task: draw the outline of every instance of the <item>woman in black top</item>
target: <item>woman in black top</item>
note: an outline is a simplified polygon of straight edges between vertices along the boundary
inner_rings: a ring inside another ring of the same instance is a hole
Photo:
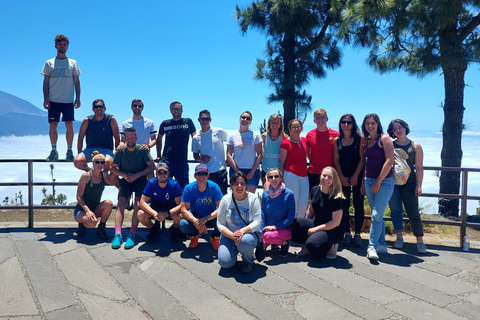
[[[363,170],[365,162],[364,153],[365,142],[363,136],[361,135],[355,119],[352,114],[345,114],[340,118],[339,125],[339,130],[340,134],[334,141],[334,162],[341,181],[345,198],[343,210],[342,222],[345,232],[342,244],[349,247],[352,242],[352,236],[350,232],[350,196],[353,192],[353,204],[355,212],[355,234],[353,238],[353,242],[354,246],[359,247],[363,246],[360,234],[363,224],[365,215],[364,208],[364,196],[361,192],[361,188],[363,176]]]
[[[325,257],[329,259],[335,259],[337,255],[338,242],[343,238],[343,225],[341,224],[342,212],[342,204],[344,197],[340,180],[337,171],[332,167],[328,166],[323,169],[320,178],[320,185],[313,187],[310,193],[310,197],[311,201],[305,218],[297,218],[292,225],[292,241],[303,244],[302,249],[294,253],[298,256],[302,256],[311,253],[317,260]]]
[[[74,210],[74,216],[78,224],[78,228],[77,235],[82,238],[85,234],[86,228],[94,228],[98,222],[98,217],[101,220],[97,230],[97,235],[104,240],[109,239],[105,231],[105,224],[109,217],[113,208],[113,204],[111,200],[107,200],[101,201],[101,199],[105,185],[106,185],[104,173],[105,161],[105,156],[97,151],[94,151],[92,155],[92,162],[93,168],[89,171],[82,174],[78,183],[77,190],[77,204]]]

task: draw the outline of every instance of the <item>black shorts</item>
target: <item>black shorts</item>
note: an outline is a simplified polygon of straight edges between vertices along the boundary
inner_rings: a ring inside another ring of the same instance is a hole
[[[60,120],[60,114],[62,114],[62,120],[63,122],[70,121],[74,121],[74,103],[64,103],[50,102],[50,106],[48,110],[48,122],[59,122]]]
[[[118,194],[118,198],[124,197],[128,200],[134,192],[135,194],[135,198],[140,198],[146,185],[147,181],[147,180],[144,176],[139,178],[131,183],[130,183],[124,179],[120,179],[120,188]]]

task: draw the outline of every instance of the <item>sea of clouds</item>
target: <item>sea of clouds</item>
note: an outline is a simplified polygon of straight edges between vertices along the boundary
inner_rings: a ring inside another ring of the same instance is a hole
[[[17,137],[17,136],[0,137],[1,153],[0,159],[45,159],[49,154],[51,146],[47,135]],[[442,145],[442,134],[437,132],[412,133],[408,136],[413,140],[420,142],[424,150],[424,166],[441,166],[440,156]],[[464,132],[462,142],[463,155],[462,167],[469,168],[480,168],[480,132]],[[1,176],[0,182],[27,182],[27,163],[0,163]],[[53,163],[54,167],[53,174],[56,182],[77,182],[82,172],[73,167],[73,163]],[[48,162],[34,163],[33,173],[35,182],[52,182],[52,171]],[[0,204],[4,205],[3,200],[7,197],[14,199],[17,192],[21,191],[25,204],[27,199],[27,188],[18,186],[0,186]],[[439,179],[434,171],[425,171],[425,176],[423,184],[423,193],[438,193]],[[468,179],[468,195],[480,196],[480,173],[470,173]],[[62,186],[56,186],[56,192],[66,194],[68,203],[76,202],[76,187]],[[426,212],[432,214],[437,212],[437,200],[433,198],[421,198],[420,201]],[[64,135],[59,135],[58,146],[60,158],[65,158],[66,148]],[[103,195],[104,199],[116,199],[117,192],[114,187],[107,187]],[[34,203],[40,203],[43,198],[41,187],[34,187]],[[478,201],[468,201],[468,214],[475,214],[476,208],[480,206]],[[193,181],[194,164],[190,164],[190,181]],[[47,187],[48,193],[52,193],[52,187]],[[156,157],[156,151],[152,150],[152,157]],[[74,152],[76,155],[76,148],[74,144]],[[235,130],[226,130],[230,133]],[[193,159],[190,152],[189,157]]]

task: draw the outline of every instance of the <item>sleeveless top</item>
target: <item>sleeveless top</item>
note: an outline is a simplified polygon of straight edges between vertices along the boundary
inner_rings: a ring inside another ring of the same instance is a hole
[[[368,141],[367,146],[364,151],[365,159],[366,157],[366,162],[365,173],[366,177],[374,179],[378,178],[382,170],[384,164],[386,160],[384,150],[379,146],[379,142],[380,136],[376,141],[372,147],[368,147]],[[392,171],[391,169],[385,178],[388,178],[392,176]]]
[[[94,115],[88,116],[88,125],[86,133],[86,148],[104,148],[113,151],[113,134],[111,124],[112,114],[104,114],[104,118],[100,121],[94,120]]]
[[[267,132],[263,151],[262,170],[267,173],[269,169],[274,168],[280,169],[280,145],[283,140],[280,134],[275,141],[271,139]]]
[[[359,152],[361,139],[359,135],[355,135],[354,140],[352,144],[348,146],[343,146],[341,137],[337,139],[337,147],[339,155],[340,166],[343,174],[346,177],[352,177],[354,174],[360,161],[360,156]]]
[[[403,146],[399,145],[394,141],[393,140],[394,148],[400,148],[404,150],[408,155],[408,159],[406,159],[407,163],[410,167],[411,169],[411,173],[408,178],[407,183],[411,183],[416,184],[415,163],[415,157],[416,155],[413,143],[414,143],[411,139],[408,144]]]
[[[83,199],[88,208],[92,211],[99,205],[101,200],[102,194],[106,184],[103,173],[103,171],[101,175],[101,182],[97,184],[93,183],[92,176],[92,172],[90,169],[89,174],[89,180],[84,189]],[[76,209],[84,210],[77,202]]]

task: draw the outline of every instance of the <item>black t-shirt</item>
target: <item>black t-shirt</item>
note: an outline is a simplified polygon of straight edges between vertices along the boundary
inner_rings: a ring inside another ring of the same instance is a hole
[[[196,131],[193,121],[189,118],[183,118],[175,122],[173,119],[166,120],[161,123],[158,134],[165,135],[165,142],[162,154],[162,159],[168,161],[187,162],[188,146],[189,137]]]
[[[321,225],[326,223],[332,220],[332,213],[339,210],[342,210],[343,199],[339,198],[335,199],[328,199],[329,195],[324,193],[320,190],[320,186],[316,185],[318,186],[313,187],[310,193],[311,204],[314,210],[315,217],[314,222],[315,226]],[[331,230],[339,228],[339,226]]]

